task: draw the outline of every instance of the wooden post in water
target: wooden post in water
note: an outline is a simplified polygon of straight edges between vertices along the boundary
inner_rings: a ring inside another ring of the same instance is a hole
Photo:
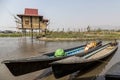
[[[31,32],[31,39],[33,39],[33,28],[32,21],[33,23],[32,19],[32,16],[30,16],[30,20]]]

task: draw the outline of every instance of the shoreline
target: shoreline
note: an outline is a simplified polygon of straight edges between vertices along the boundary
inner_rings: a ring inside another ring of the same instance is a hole
[[[45,41],[85,41],[98,40],[114,40],[117,38],[48,38],[44,37],[42,38],[38,38],[38,40]],[[116,40],[120,40],[120,39],[118,39]]]

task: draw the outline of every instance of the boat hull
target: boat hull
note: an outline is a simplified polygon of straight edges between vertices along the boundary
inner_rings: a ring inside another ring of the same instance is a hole
[[[86,69],[90,67],[105,61],[105,59],[109,57],[110,55],[114,54],[118,47],[117,47],[107,55],[104,56],[100,58],[95,59],[88,61],[84,61],[80,63],[78,62],[74,62],[76,63],[72,62],[72,61],[71,59],[71,63],[64,63],[66,64],[62,63],[56,62],[51,63],[54,76],[56,77],[54,78],[60,78],[67,75],[77,71],[79,71],[77,70],[82,71],[84,69]]]
[[[5,64],[13,75],[16,76],[22,75],[27,73],[32,72],[43,69],[50,67],[49,63],[53,62],[55,60],[51,60],[49,61],[42,61],[28,62],[17,62],[9,63],[5,63]]]
[[[47,68],[51,66],[49,63],[53,63],[51,62],[59,60],[72,56],[73,56],[73,55],[61,57],[49,58],[48,56],[52,55],[55,53],[53,52],[51,53],[45,54],[41,56],[29,58],[23,59],[12,60],[8,60],[1,62],[3,63],[7,66],[10,71],[14,76],[18,76],[32,72],[40,70]],[[96,48],[90,49],[87,53],[97,49],[97,48],[101,46],[101,42],[98,42],[98,46],[97,44]],[[84,45],[80,46],[74,48],[64,50],[67,51],[68,51],[76,48],[86,46]],[[85,53],[77,53],[81,56]]]

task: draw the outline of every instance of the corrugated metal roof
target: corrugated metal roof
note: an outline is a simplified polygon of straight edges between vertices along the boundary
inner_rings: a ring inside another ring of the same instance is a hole
[[[46,22],[50,21],[47,19],[43,19],[43,16],[38,14],[38,9],[29,8],[25,8],[24,14],[18,14],[17,16],[21,18],[24,16],[28,16],[33,17],[31,16],[36,17],[38,17],[42,20],[40,21]]]
[[[44,17],[41,15],[36,15],[24,14],[17,14],[18,17],[26,16],[30,16],[39,17]]]

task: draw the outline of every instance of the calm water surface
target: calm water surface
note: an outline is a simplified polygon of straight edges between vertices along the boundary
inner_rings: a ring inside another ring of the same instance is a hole
[[[23,38],[0,38],[0,80],[56,80],[53,75],[51,69],[52,68],[49,68],[38,71],[31,73],[16,77],[12,75],[4,64],[1,64],[2,61],[8,59],[13,59],[24,58],[34,56],[38,56],[42,54],[54,51],[58,48],[62,48],[65,49],[81,45],[82,44],[86,43],[87,42],[73,41],[63,41],[51,42],[39,41],[34,39],[33,41],[29,38],[21,37]],[[120,53],[120,45],[119,43],[119,47],[116,53],[106,62],[102,64],[101,64],[88,72],[83,75],[79,74],[79,72],[76,72],[74,73],[59,79],[57,80],[73,80],[71,79],[78,80],[88,80],[93,79],[97,80],[101,80],[105,79],[103,77],[104,74],[111,66],[120,61],[119,56],[120,56],[119,51]],[[98,75],[98,73],[100,77],[94,77]]]

